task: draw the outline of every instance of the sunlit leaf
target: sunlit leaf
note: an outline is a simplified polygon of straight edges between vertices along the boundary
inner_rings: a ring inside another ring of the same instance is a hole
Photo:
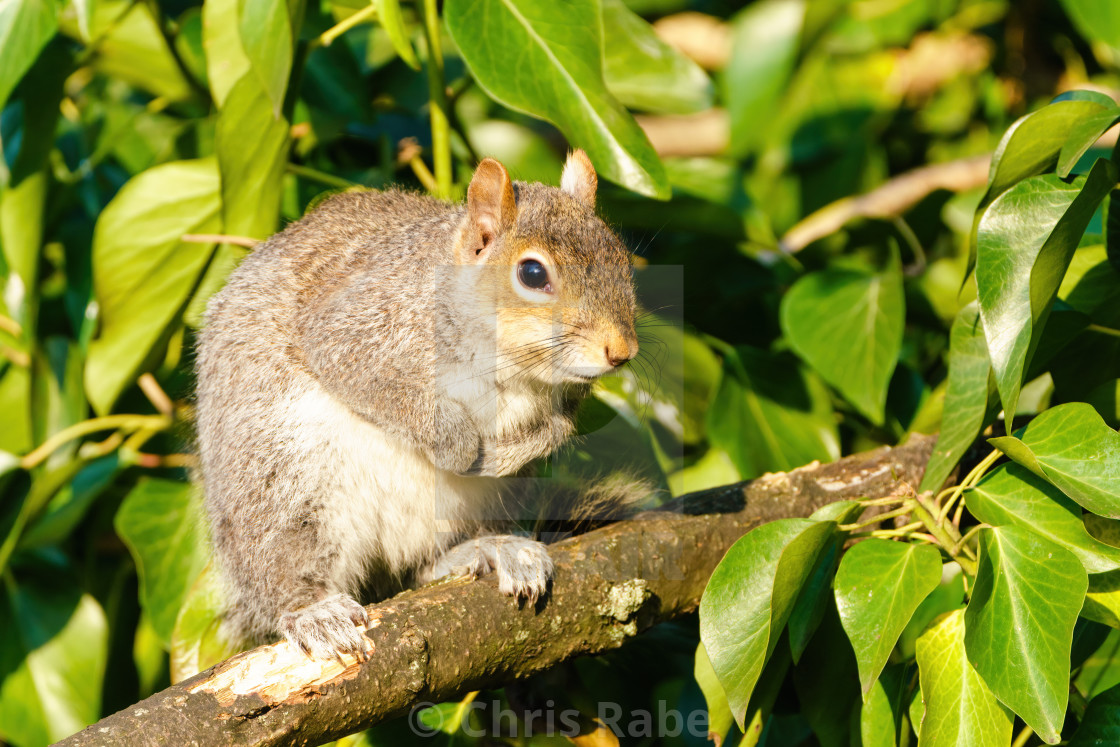
[[[189,483],[145,478],[132,490],[121,505],[114,522],[116,530],[132,552],[141,581],[140,599],[155,629],[165,642],[169,642],[184,600],[206,562],[206,554],[201,541],[201,508],[198,497]]]
[[[1060,545],[1024,528],[1005,526],[981,530],[977,578],[965,615],[965,642],[969,660],[998,699],[1012,709],[1047,743],[1057,743],[1067,707],[1073,629],[1088,587],[1085,571],[1077,557]]]
[[[170,641],[171,682],[179,682],[227,658],[237,652],[235,642],[228,641],[221,632],[225,603],[220,580],[212,565],[208,565],[196,578],[183,599],[181,608],[175,622]]]
[[[628,8],[622,0],[602,0],[604,32],[604,74],[607,88],[624,106],[645,111],[684,114],[700,111],[712,107],[713,85],[701,68],[680,52],[660,39],[648,23]]]
[[[0,733],[14,745],[53,744],[99,718],[102,688],[108,650],[108,628],[104,612],[93,596],[84,593],[62,569],[52,567],[23,568],[21,573],[6,575],[0,605],[0,630],[4,630],[4,643],[0,649]]]
[[[1017,184],[994,201],[984,214],[979,224],[976,275],[980,313],[992,366],[1005,412],[1014,414],[1024,374],[1067,266],[1097,206],[1117,180],[1116,166],[1099,158],[1088,176],[1068,184],[1053,175],[1031,177]]]
[[[741,728],[751,694],[787,620],[798,594],[811,572],[817,558],[835,529],[835,523],[785,518],[756,528],[733,545],[710,578],[700,604],[701,639],[726,694],[733,715]]]
[[[916,654],[919,671],[924,713],[919,722],[913,723],[923,747],[955,747],[962,745],[981,747],[1007,747],[1012,737],[1013,714],[993,695],[966,656],[964,610],[957,610],[946,614],[932,625],[917,641]]]
[[[190,233],[215,233],[220,231],[220,182],[214,158],[170,163],[149,169],[127,183],[99,216],[93,240],[94,283],[101,316],[101,334],[90,346],[85,378],[89,401],[99,413],[109,411],[122,391],[136,379],[151,351],[187,301],[193,287],[210,258],[211,245],[181,242],[182,235]]]
[[[413,69],[420,70],[420,64],[409,40],[407,31],[400,8],[399,0],[372,0],[377,10],[377,16],[379,22],[385,30],[394,48],[401,59]]]
[[[920,604],[939,584],[941,577],[941,554],[932,546],[878,539],[869,539],[855,545],[844,554],[834,581],[837,609],[856,656],[863,693],[867,695],[895,646],[899,636]]]
[[[1120,7],[1110,0],[1062,0],[1062,4],[1079,32],[1089,39],[1098,40],[1120,50]]]
[[[243,48],[238,26],[238,16],[239,0],[206,0],[202,6],[203,28],[203,42],[206,53],[207,75],[213,97],[219,107],[223,106],[227,95],[237,82],[251,70],[251,64]]]
[[[293,32],[288,3],[282,0],[239,0],[238,18],[241,44],[253,72],[261,84],[270,102],[273,115],[279,116],[284,99],[293,60]]]
[[[1012,436],[994,438],[989,441],[1015,461],[1051,483],[1083,507],[1102,516],[1120,519],[1120,434],[1106,425],[1101,417],[1091,405],[1081,402],[1064,404],[1048,409]]]
[[[803,359],[862,413],[875,423],[883,423],[887,391],[901,348],[905,314],[901,269],[895,261],[882,273],[873,273],[845,268],[831,268],[806,275],[789,290],[781,303],[781,324],[791,346]]]
[[[727,699],[702,643],[697,647],[695,656],[694,677],[703,694],[708,711],[708,732],[709,738],[718,744],[722,742],[734,722]]]
[[[602,176],[645,195],[666,199],[670,192],[662,164],[642,130],[607,89],[604,83],[602,49],[603,28],[599,3],[595,0],[575,0],[563,4],[532,2],[528,0],[449,0],[444,6],[444,18],[449,31],[478,84],[495,99],[509,107],[547,120],[558,126],[572,145],[585,149]],[[517,59],[512,65],[509,50],[517,50]]]

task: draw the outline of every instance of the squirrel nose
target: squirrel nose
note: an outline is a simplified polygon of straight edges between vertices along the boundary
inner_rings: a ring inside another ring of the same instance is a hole
[[[638,346],[636,340],[626,340],[620,336],[610,341],[604,348],[605,356],[610,366],[617,368],[637,355]]]

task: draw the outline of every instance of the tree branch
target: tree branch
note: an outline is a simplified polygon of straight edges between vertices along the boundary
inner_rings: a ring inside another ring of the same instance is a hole
[[[368,660],[311,661],[285,642],[262,647],[236,656],[101,721],[60,743],[68,746],[112,744],[319,744],[407,713],[416,703],[448,701],[545,670],[574,657],[611,651],[655,624],[696,610],[710,574],[732,544],[752,528],[775,519],[806,516],[822,505],[845,499],[883,497],[918,484],[936,438],[916,435],[904,446],[857,455],[823,466],[818,463],[751,481],[684,496],[664,508],[558,543],[550,549],[557,568],[550,594],[533,608],[498,593],[494,578],[434,584],[369,607],[372,622],[366,633],[373,648]]]

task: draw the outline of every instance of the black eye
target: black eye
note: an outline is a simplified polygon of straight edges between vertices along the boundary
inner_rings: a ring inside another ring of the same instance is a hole
[[[547,270],[542,263],[534,259],[526,259],[521,262],[518,268],[517,274],[521,283],[528,288],[540,290],[551,290],[548,273]]]

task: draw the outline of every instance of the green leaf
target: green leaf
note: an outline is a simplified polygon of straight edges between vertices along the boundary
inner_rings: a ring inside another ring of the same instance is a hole
[[[109,412],[121,392],[134,381],[168,326],[174,322],[210,258],[212,246],[179,240],[186,233],[214,233],[220,231],[220,182],[215,159],[172,162],[147,170],[128,182],[101,213],[95,228],[93,243],[94,286],[101,313],[101,335],[91,343],[85,376],[87,394],[96,412]]]
[[[1105,573],[1090,574],[1085,602],[1080,614],[1084,618],[1104,624],[1114,628],[1120,629],[1120,571],[1113,571]]]
[[[199,530],[201,523],[201,505],[190,483],[145,478],[128,494],[117,513],[114,523],[117,532],[129,548],[136,563],[141,582],[140,599],[156,631],[166,643],[170,641],[183,602],[206,562],[206,556]]]
[[[279,218],[283,176],[288,157],[289,125],[286,119],[273,113],[269,106],[269,97],[255,76],[245,75],[230,90],[220,114],[215,135],[215,149],[221,174],[222,230],[231,235],[265,239],[275,232]]]
[[[282,0],[239,0],[239,30],[242,47],[254,74],[262,86],[270,102],[273,115],[279,117],[284,100],[293,61],[293,30],[287,1]]]
[[[1078,728],[1068,743],[1068,747],[1108,747],[1120,743],[1120,684],[1097,695],[1091,700]]]
[[[866,697],[887,661],[901,633],[919,605],[940,583],[942,566],[939,552],[932,546],[878,539],[869,539],[855,545],[844,554],[834,581],[836,603],[842,624],[852,644],[859,670],[862,690]]]
[[[1087,591],[1087,576],[1077,556],[1056,543],[1020,527],[1006,526],[981,530],[978,571],[971,599],[965,613],[965,642],[969,660],[998,699],[1012,709],[1048,744],[1058,742],[1067,704],[1073,629]]]
[[[595,0],[574,0],[564,3],[541,3],[530,0],[448,0],[443,8],[446,25],[463,58],[479,85],[493,98],[508,107],[550,121],[560,129],[572,145],[585,149],[602,176],[644,195],[665,199],[669,196],[669,186],[661,162],[646,137],[630,115],[608,91],[604,82],[602,51],[603,29],[599,2]],[[517,63],[511,65],[510,50],[517,50]]]
[[[925,707],[921,722],[913,724],[923,747],[956,747],[963,744],[972,747],[1006,747],[1012,739],[1013,714],[997,700],[966,656],[964,610],[959,610],[945,614],[921,635],[917,641],[916,656],[919,669],[921,692]]]
[[[220,632],[225,606],[220,580],[212,565],[207,565],[193,582],[184,598],[172,632],[170,644],[171,682],[179,682],[237,653],[236,642],[230,641]]]
[[[884,272],[874,274],[847,268],[831,268],[809,274],[798,280],[782,300],[780,312],[782,329],[794,350],[863,414],[878,425],[883,423],[888,386],[901,349],[905,312],[901,269],[895,260]]]
[[[724,354],[724,373],[708,410],[708,435],[712,444],[726,452],[744,479],[756,477],[768,471],[787,471],[815,460],[832,461],[839,457],[839,440],[828,391],[815,375],[802,369],[795,358],[787,354],[777,355],[747,347],[727,348],[720,351]]]
[[[700,603],[700,623],[701,639],[720,682],[724,688],[732,712],[741,728],[750,696],[787,620],[795,600],[836,526],[833,522],[817,522],[805,519],[783,519],[756,528],[735,543],[711,576]]]
[[[708,738],[718,744],[723,742],[734,721],[727,698],[712,666],[704,646],[700,644],[696,648],[694,670],[694,677],[704,697],[708,712]]]
[[[987,189],[976,211],[966,275],[971,274],[977,260],[977,227],[988,207],[1002,194],[1021,181],[1054,169],[1070,132],[1087,117],[1097,114],[1108,108],[1101,99],[1072,98],[1057,100],[1038,110],[1022,117],[1012,124],[1004,134],[993,155]]]
[[[1088,573],[1103,573],[1120,569],[1120,550],[1098,540],[1089,534],[1082,519],[1081,508],[1051,485],[1017,464],[998,467],[965,494],[969,511],[982,521],[995,526],[1013,525],[1028,529],[1061,545],[1078,556]]]
[[[372,0],[376,8],[378,20],[386,32],[394,49],[400,57],[407,65],[415,70],[421,70],[421,65],[410,43],[398,0]]]
[[[739,13],[732,21],[732,51],[723,76],[723,98],[727,103],[731,129],[730,151],[743,156],[763,142],[781,99],[787,90],[795,67],[806,10],[805,0],[764,0],[752,4]]]
[[[1054,175],[1031,177],[1017,184],[994,201],[984,214],[979,224],[976,275],[979,308],[992,366],[1005,413],[1014,415],[1024,374],[1067,266],[1097,206],[1117,180],[1116,166],[1099,158],[1088,176],[1067,184]]]
[[[32,65],[43,48],[56,33],[58,26],[58,0],[0,0],[0,111],[4,108],[9,96],[20,80]]]
[[[940,433],[926,468],[919,491],[938,491],[962,457],[976,440],[985,424],[988,408],[989,380],[991,369],[984,335],[977,306],[974,302],[960,310],[951,328],[948,361],[949,370]]]
[[[1103,135],[1120,121],[1120,110],[1114,106],[1109,109],[1089,115],[1075,124],[1070,131],[1069,135],[1060,152],[1056,170],[1058,176],[1065,178],[1071,173],[1081,158],[1097,141]]]
[[[989,439],[990,443],[1015,461],[1054,485],[1080,505],[1096,514],[1112,518],[1120,518],[1120,434],[1110,428],[1091,405],[1081,402],[1061,404],[1046,410],[1013,436]]]
[[[622,0],[602,0],[604,32],[604,74],[607,88],[624,106],[650,112],[684,114],[710,109],[713,102],[713,86],[704,71],[695,63],[659,38],[648,23],[628,8]]]
[[[82,593],[76,582],[58,567],[33,567],[4,577],[4,597],[0,602],[0,630],[4,630],[4,645],[0,647],[0,672],[4,673],[0,686],[0,733],[7,740],[16,745],[49,744],[75,733],[98,719],[108,647],[108,628],[104,612],[92,596]]]
[[[1120,7],[1111,0],[1062,0],[1062,4],[1077,30],[1088,39],[1100,41],[1114,48],[1120,49]]]
[[[882,674],[875,682],[861,705],[860,714],[860,725],[861,747],[896,747],[902,720],[903,705],[907,691],[908,680],[906,667],[902,665],[892,665],[883,670]]]
[[[966,598],[964,574],[957,563],[951,561],[943,564],[941,581],[938,586],[918,607],[900,636],[898,644],[898,650],[904,660],[912,659],[915,654],[917,640],[926,630],[931,623],[945,613],[964,608]]]
[[[829,605],[829,598],[832,584],[839,562],[843,541],[843,537],[835,537],[825,546],[791,611],[788,622],[789,637],[792,661],[797,664],[821,622]]]
[[[243,47],[238,27],[239,0],[205,0],[202,7],[203,25],[203,43],[205,51],[207,76],[213,98],[219,109],[223,106],[229,92],[240,79],[251,70],[251,63]]]

